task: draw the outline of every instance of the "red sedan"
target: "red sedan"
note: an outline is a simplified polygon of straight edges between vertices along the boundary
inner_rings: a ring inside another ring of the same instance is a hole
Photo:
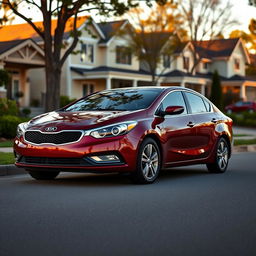
[[[225,111],[230,114],[233,112],[242,112],[247,111],[251,113],[256,112],[256,102],[250,101],[239,101],[239,102],[229,105],[225,107]]]
[[[93,172],[101,173],[112,172],[127,172],[135,183],[153,183],[158,176],[160,169],[169,167],[196,164],[206,164],[209,172],[222,173],[226,171],[231,154],[232,136],[232,120],[215,107],[207,98],[192,90],[179,87],[141,87],[137,88],[115,89],[102,91],[81,99],[59,110],[44,114],[34,118],[27,123],[20,124],[17,129],[17,136],[14,143],[14,150],[16,158],[16,166],[25,168],[34,179],[54,179],[60,171]]]

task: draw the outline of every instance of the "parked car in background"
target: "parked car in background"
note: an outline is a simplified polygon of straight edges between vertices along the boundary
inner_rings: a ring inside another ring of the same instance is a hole
[[[232,120],[215,107],[207,98],[192,90],[180,87],[139,87],[107,90],[90,95],[75,102],[59,110],[44,114],[34,118],[27,123],[23,123],[18,126],[17,133],[14,143],[14,151],[16,159],[16,166],[25,168],[34,179],[54,179],[62,171],[91,172],[103,173],[110,172],[129,173],[134,182],[143,184],[155,182],[161,168],[197,164],[206,164],[209,172],[222,173],[226,171],[231,154],[232,136]]]
[[[230,114],[231,113],[236,112],[234,113],[238,112],[242,112],[246,111],[251,112],[256,112],[256,102],[252,101],[240,101],[238,102],[237,102],[233,104],[229,105],[225,107],[225,111]]]

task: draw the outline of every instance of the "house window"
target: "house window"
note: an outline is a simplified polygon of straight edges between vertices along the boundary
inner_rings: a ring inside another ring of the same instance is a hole
[[[209,63],[205,62],[203,64],[203,69],[206,70],[208,69],[208,64]]]
[[[84,97],[93,93],[94,92],[94,88],[93,84],[84,84],[83,87],[83,97]]]
[[[170,60],[170,55],[164,54],[163,55],[163,64],[164,68],[170,68],[171,63]]]
[[[240,70],[240,59],[236,58],[234,60],[234,66],[235,70]]]
[[[187,69],[189,69],[189,57],[185,57],[184,55],[183,60],[183,69],[189,70]]]
[[[81,62],[89,63],[93,63],[94,61],[94,48],[93,44],[89,44],[81,43],[81,59],[80,57]]]
[[[116,63],[121,64],[127,64],[131,65],[131,52],[130,48],[122,46],[116,46]]]

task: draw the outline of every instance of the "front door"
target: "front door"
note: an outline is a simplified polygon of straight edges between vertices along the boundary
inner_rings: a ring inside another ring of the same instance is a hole
[[[196,129],[194,126],[194,121],[193,116],[188,114],[187,106],[186,106],[184,98],[180,90],[171,92],[165,97],[160,106],[164,111],[167,106],[184,106],[184,112],[180,114],[171,116],[166,114],[158,126],[161,132],[162,142],[164,148],[163,152],[164,152],[163,159],[167,166],[170,164],[174,164],[178,162],[190,160],[193,155],[196,141]]]

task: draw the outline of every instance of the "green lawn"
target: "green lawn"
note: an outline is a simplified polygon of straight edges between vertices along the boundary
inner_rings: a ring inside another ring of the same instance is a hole
[[[13,164],[14,164],[15,160],[14,158],[14,154],[12,153],[6,153],[0,152],[0,165]]]
[[[6,141],[0,142],[0,147],[13,147],[13,140],[8,140]]]
[[[253,135],[243,134],[234,134],[234,137],[242,137],[251,136]]]
[[[234,140],[234,144],[235,146],[242,145],[251,145],[256,144],[256,139],[248,139],[250,140],[242,139],[236,139]]]

